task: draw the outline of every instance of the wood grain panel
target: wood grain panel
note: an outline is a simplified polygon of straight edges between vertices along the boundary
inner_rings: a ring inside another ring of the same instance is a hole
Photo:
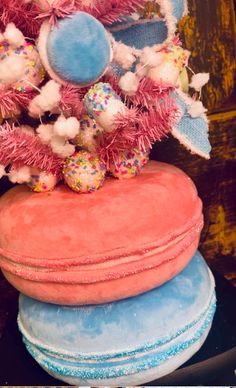
[[[200,249],[211,266],[222,273],[236,285],[236,165],[235,161],[236,149],[236,109],[232,111],[209,115],[210,125],[210,138],[213,149],[210,161],[203,160],[199,157],[189,154],[175,139],[171,138],[161,143],[155,145],[152,154],[152,158],[158,160],[171,163],[181,168],[194,180],[204,204],[205,226],[202,235]]]
[[[179,28],[183,42],[185,47],[192,52],[189,65],[196,72],[200,72],[205,71],[211,73],[211,79],[209,84],[204,88],[203,95],[204,104],[212,111],[216,110],[232,93],[234,87],[234,83],[236,64],[235,58],[236,48],[236,30],[235,23],[234,0],[188,0],[189,4],[189,15],[183,18],[179,24]]]

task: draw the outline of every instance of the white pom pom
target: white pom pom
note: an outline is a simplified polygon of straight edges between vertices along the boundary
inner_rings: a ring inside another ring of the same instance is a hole
[[[67,119],[63,116],[60,116],[54,125],[54,133],[58,136],[63,137],[66,139],[73,139],[79,134],[80,124],[78,120],[74,117],[71,117]]]
[[[5,170],[5,166],[1,165],[0,166],[0,179],[6,174]]]
[[[114,57],[113,56],[114,62],[115,62],[121,66],[126,70],[130,69],[130,68],[134,63],[136,61],[136,57],[133,54],[133,50],[132,48],[125,45],[124,44],[115,42],[113,49],[113,53]]]
[[[25,68],[25,62],[23,58],[18,56],[18,57],[14,55],[11,55],[0,62],[0,83],[5,84],[11,84],[16,82],[21,79],[24,74]]]
[[[28,107],[29,115],[34,118],[37,118],[43,116],[44,112],[42,108],[38,105],[36,97],[30,102],[30,103]]]
[[[56,82],[54,80],[50,80],[41,90],[41,93],[32,100],[29,106],[29,112],[31,116],[36,117],[40,116],[45,112],[50,111],[57,107],[59,103],[61,98],[60,89],[60,85]]]
[[[41,107],[45,109],[50,110],[55,107],[59,103],[61,98],[60,89],[60,85],[56,82],[54,80],[50,80],[41,90],[42,105]]]
[[[196,74],[192,77],[191,82],[189,86],[197,91],[200,91],[203,86],[208,83],[208,82],[210,78],[209,73],[200,73]]]
[[[127,72],[125,75],[120,78],[119,85],[122,90],[128,95],[131,95],[137,92],[139,84],[139,80],[135,74],[131,72]]]
[[[29,182],[31,178],[31,168],[27,166],[25,166],[18,169],[14,169],[8,174],[9,180],[13,183],[18,183],[20,184]]]
[[[14,23],[9,23],[7,26],[5,31],[3,35],[4,35],[4,37],[10,45],[14,46],[15,47],[19,47],[25,44],[25,40],[24,36],[21,31],[17,28],[16,27]]]
[[[53,125],[49,124],[41,124],[36,130],[36,131],[38,134],[38,136],[43,144],[50,144],[51,141],[53,136]]]
[[[74,139],[79,133],[80,127],[80,123],[77,119],[76,117],[71,117],[67,119],[67,133],[66,137],[69,139]]]
[[[147,64],[150,67],[156,67],[160,65],[163,61],[164,58],[163,53],[159,52],[156,52],[153,48],[149,47],[144,48],[144,49],[140,58],[140,62],[143,64]]]
[[[207,110],[203,105],[201,101],[196,101],[192,103],[192,104],[188,110],[188,112],[192,118],[195,118],[200,116],[206,112]]]
[[[72,155],[75,151],[75,146],[72,145],[67,142],[62,138],[58,136],[54,136],[51,141],[51,147],[54,153],[63,158],[66,158]]]

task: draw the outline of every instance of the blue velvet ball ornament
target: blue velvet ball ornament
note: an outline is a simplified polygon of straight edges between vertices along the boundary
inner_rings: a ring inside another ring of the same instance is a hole
[[[171,372],[189,359],[201,346],[205,340],[210,329],[215,309],[215,301],[214,280],[212,275],[201,255],[197,252],[186,268],[177,276],[162,286],[139,296],[111,303],[93,306],[69,307],[43,303],[21,295],[18,323],[27,349],[39,364],[49,373],[59,379],[73,385],[96,386],[122,386],[142,384],[151,381]]]
[[[83,86],[95,83],[104,73],[109,65],[111,58],[111,47],[108,34],[103,25],[96,19],[92,16],[84,12],[76,12],[69,17],[59,20],[57,26],[48,32],[47,38],[45,42],[46,48],[43,53],[42,57],[47,63],[46,68],[53,79],[52,71],[61,81]],[[42,46],[40,37],[39,44],[39,49],[43,50]],[[45,31],[41,29],[41,35]]]

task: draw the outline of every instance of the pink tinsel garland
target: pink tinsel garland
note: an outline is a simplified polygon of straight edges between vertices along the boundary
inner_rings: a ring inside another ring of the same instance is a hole
[[[51,149],[48,145],[44,145],[40,142],[39,138],[32,134],[28,134],[23,131],[18,127],[12,127],[7,123],[3,124],[5,125],[0,126],[0,164],[5,166],[11,164],[16,164],[20,166],[26,165],[34,167],[47,172],[51,172],[55,174],[60,175],[61,169],[62,171],[63,160],[53,153]]]
[[[138,8],[142,8],[147,0],[95,0],[93,4],[88,6],[84,6],[82,0],[75,0],[77,7],[84,11],[89,13],[92,15],[104,24],[112,24],[113,22],[121,20],[123,16],[131,14],[137,11]]]
[[[98,152],[105,163],[109,164],[111,161],[115,163],[119,162],[120,154],[124,152],[133,150],[135,148],[145,152],[149,150],[155,142],[160,140],[168,135],[172,128],[177,118],[178,109],[171,94],[166,94],[160,99],[150,105],[148,110],[138,110],[134,107],[129,110],[124,114],[117,114],[114,120],[115,126],[113,133],[103,133],[100,137],[99,141]]]
[[[164,82],[156,82],[148,78],[145,77],[140,80],[139,86],[137,92],[133,95],[128,97],[128,101],[129,99],[135,106],[139,106],[140,105],[147,108],[154,102],[158,99],[163,98],[167,94],[168,94],[176,88],[172,85],[163,83]]]
[[[3,88],[5,89],[0,89],[0,114],[3,118],[7,118],[14,117],[19,110],[20,109],[26,109],[30,102],[35,96],[36,92],[25,93],[21,93],[11,88]]]
[[[38,19],[49,19],[49,22],[54,28],[57,23],[57,19],[61,18],[70,17],[70,15],[74,13],[77,9],[76,5],[75,4],[75,0],[53,0],[55,1],[51,4],[48,3],[47,9],[43,11],[39,10],[39,15],[35,18]]]
[[[81,119],[81,116],[85,113],[84,110],[83,98],[84,96],[87,92],[87,88],[83,94],[83,91],[69,84],[61,86],[60,92],[61,94],[60,108],[62,111],[65,117],[75,116],[77,119]]]
[[[0,30],[4,30],[7,24],[11,22],[15,23],[16,27],[19,28],[26,37],[34,38],[38,36],[39,31],[41,23],[40,21],[35,19],[38,14],[38,9],[34,2],[27,2],[23,0],[0,0]]]

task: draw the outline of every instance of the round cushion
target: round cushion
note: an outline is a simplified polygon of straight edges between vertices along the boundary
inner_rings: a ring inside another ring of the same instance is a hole
[[[30,191],[28,187],[22,186],[15,187],[3,196],[0,201],[0,266],[8,280],[20,291],[39,300],[62,304],[89,304],[106,302],[133,296],[158,286],[170,279],[182,270],[189,261],[197,248],[203,223],[202,205],[193,182],[180,170],[164,163],[150,162],[143,170],[142,174],[130,180],[117,180],[113,178],[108,179],[100,190],[92,194],[76,194],[63,185],[52,192],[35,194]]]
[[[42,26],[39,38],[38,46],[41,57],[46,68],[52,78],[62,83],[71,83],[77,85],[89,85],[97,81],[104,73],[109,65],[111,58],[111,48],[108,35],[103,25],[96,19],[92,16],[84,12],[76,12],[68,18],[60,19],[56,27],[52,31],[49,22],[45,22]]]
[[[18,323],[27,349],[39,364],[49,373],[59,379],[73,385],[106,386],[121,386],[142,384],[151,381],[171,372],[185,362],[201,347],[210,329],[215,309],[214,280],[201,255],[197,252],[187,267],[176,277],[162,286],[139,296],[116,302],[97,306],[75,307],[66,307],[43,303],[21,295],[20,299]]]

